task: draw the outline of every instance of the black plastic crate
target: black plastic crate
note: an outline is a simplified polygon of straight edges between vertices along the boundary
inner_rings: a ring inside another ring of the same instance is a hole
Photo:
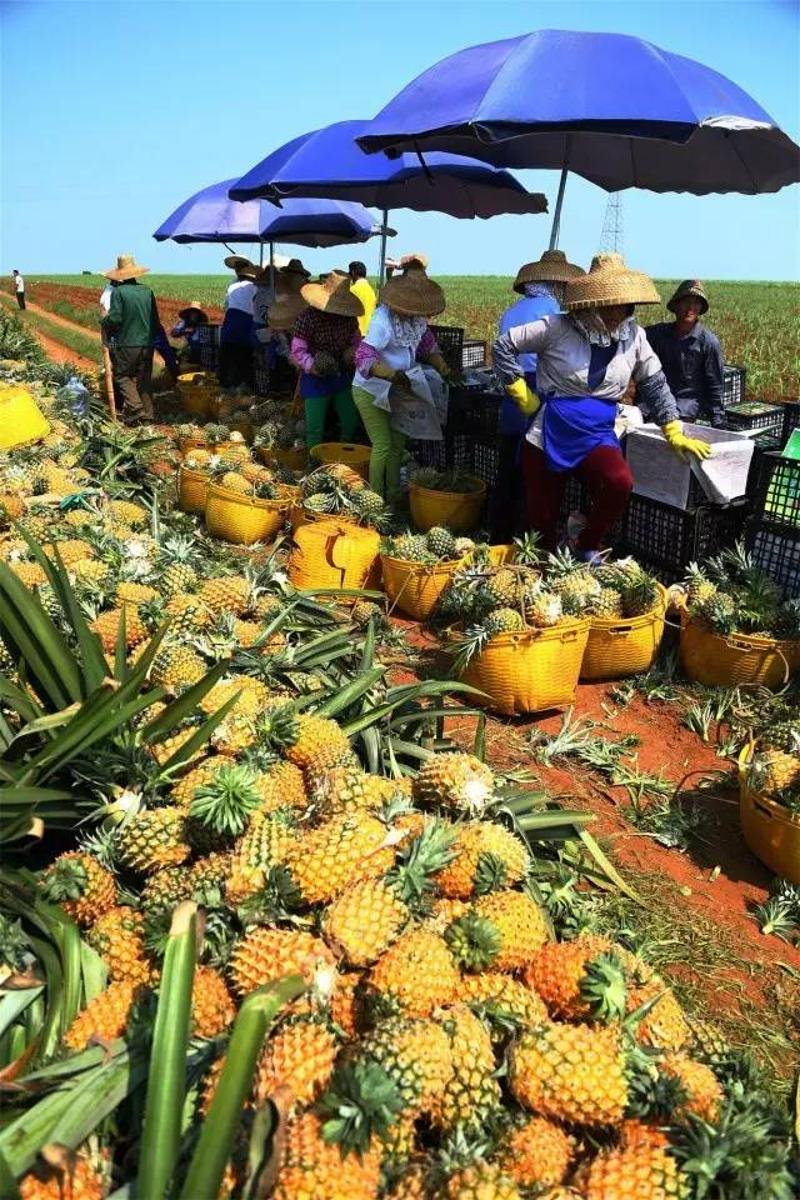
[[[734,504],[726,506],[707,505],[688,511],[676,508],[646,497],[632,495],[623,518],[619,552],[633,555],[642,564],[650,567],[666,583],[683,578],[690,562],[702,560],[735,543],[742,535],[749,504]]]
[[[784,416],[781,406],[767,403],[751,402],[746,402],[739,405],[726,408],[725,419],[725,428],[736,431],[748,431],[756,429],[774,431],[776,436],[780,436],[782,431]]]
[[[794,599],[800,597],[800,532],[774,526],[757,517],[748,522],[745,537],[746,545],[757,565],[769,575],[782,590],[787,599]]]
[[[754,514],[761,521],[772,526],[800,534],[800,461],[784,457],[779,453],[769,453],[761,456],[754,488]]]
[[[216,370],[218,365],[219,349],[220,325],[208,323],[197,327],[197,340],[199,348],[200,364],[205,370]]]
[[[744,402],[746,397],[746,371],[743,366],[732,364],[725,364],[723,368],[723,407],[727,407]]]
[[[783,413],[783,425],[781,435],[781,439],[782,447],[785,447],[791,435],[796,428],[800,427],[800,401],[787,402],[782,405]]]
[[[448,407],[448,429],[457,434],[466,434],[475,439],[494,445],[499,435],[499,419],[503,397],[498,394],[460,388],[451,388]]]
[[[462,344],[461,359],[461,368],[464,370],[485,366],[487,362],[487,349],[485,341],[473,340],[464,340]]]
[[[446,459],[446,448],[444,440],[430,441],[412,440],[407,443],[407,449],[414,460],[419,466],[433,467],[440,471],[449,468]]]
[[[438,325],[429,325],[429,329],[436,339],[443,358],[451,370],[457,372],[462,369],[462,352],[464,340],[464,328]]]

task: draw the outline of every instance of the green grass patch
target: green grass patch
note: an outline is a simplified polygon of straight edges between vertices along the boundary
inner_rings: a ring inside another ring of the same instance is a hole
[[[48,337],[82,357],[95,362],[100,362],[100,347],[98,341],[66,327],[26,310],[18,313],[18,317],[24,324]]]

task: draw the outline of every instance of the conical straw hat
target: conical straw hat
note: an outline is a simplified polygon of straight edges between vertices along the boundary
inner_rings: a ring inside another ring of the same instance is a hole
[[[651,278],[645,274],[628,268],[622,255],[614,253],[596,255],[592,261],[589,272],[568,284],[566,292],[565,308],[570,311],[609,306],[635,304],[661,304],[661,298]]]
[[[384,285],[380,292],[380,301],[402,315],[431,317],[442,313],[446,306],[445,296],[441,287],[428,277],[425,268],[426,261],[423,255],[408,257],[408,261],[404,263],[402,273],[393,275]]]
[[[684,280],[678,287],[668,302],[666,307],[674,313],[677,302],[681,299],[687,296],[692,296],[700,300],[702,307],[702,313],[708,312],[709,304],[708,297],[702,282],[698,280]]]
[[[359,298],[350,291],[350,280],[348,275],[333,271],[319,282],[302,285],[300,295],[307,304],[320,311],[342,316],[355,317],[363,315],[363,306]]]
[[[542,255],[540,259],[523,265],[518,272],[513,287],[516,292],[523,293],[525,284],[538,282],[551,283],[568,283],[586,274],[582,268],[568,261],[564,252],[560,250],[547,250]]]
[[[103,273],[107,279],[115,281],[122,281],[141,276],[149,272],[149,268],[136,264],[134,256],[129,254],[117,255],[117,266]]]

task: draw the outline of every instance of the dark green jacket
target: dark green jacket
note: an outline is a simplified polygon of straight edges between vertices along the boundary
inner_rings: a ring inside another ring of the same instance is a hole
[[[118,285],[112,292],[109,312],[102,323],[108,334],[113,336],[116,346],[153,346],[156,340],[159,324],[155,297],[151,289],[134,281],[127,281]]]

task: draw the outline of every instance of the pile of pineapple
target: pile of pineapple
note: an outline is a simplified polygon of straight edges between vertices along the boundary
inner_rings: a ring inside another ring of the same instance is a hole
[[[301,484],[301,506],[307,513],[316,516],[328,515],[348,519],[380,531],[387,530],[391,522],[391,514],[382,496],[370,489],[368,484],[360,474],[345,464],[330,463],[319,467],[305,476]]]
[[[409,482],[418,487],[430,490],[450,493],[469,494],[481,489],[483,485],[476,477],[457,470],[439,470],[433,467],[418,466],[412,463],[408,469]]]
[[[401,560],[429,566],[459,561],[476,552],[479,544],[467,536],[456,536],[444,526],[434,526],[425,533],[419,533],[408,530],[384,539],[380,551],[387,556]]]
[[[800,719],[795,715],[774,722],[760,734],[748,763],[747,778],[750,789],[769,798],[782,806],[794,815],[800,817]]]
[[[725,550],[702,565],[691,563],[684,585],[688,611],[715,633],[726,635],[737,633],[766,636],[789,641],[800,640],[800,598],[784,598],[778,586],[754,561],[751,555],[740,543],[733,548]]]
[[[254,442],[255,447],[273,451],[278,450],[303,449],[305,445],[305,423],[303,418],[293,415],[291,408],[285,401],[277,399],[268,399],[258,405],[256,412],[260,424],[256,431]]]

